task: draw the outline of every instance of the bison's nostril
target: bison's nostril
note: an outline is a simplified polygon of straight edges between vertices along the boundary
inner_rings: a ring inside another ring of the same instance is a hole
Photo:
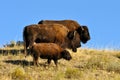
[[[69,57],[68,60],[71,60],[72,58],[73,57]]]
[[[83,45],[84,44],[88,41],[83,41]]]

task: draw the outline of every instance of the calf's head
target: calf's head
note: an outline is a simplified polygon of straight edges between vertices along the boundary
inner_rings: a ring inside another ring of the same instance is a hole
[[[66,59],[67,60],[71,60],[72,58],[70,54],[67,50],[63,50],[61,53],[62,58]]]

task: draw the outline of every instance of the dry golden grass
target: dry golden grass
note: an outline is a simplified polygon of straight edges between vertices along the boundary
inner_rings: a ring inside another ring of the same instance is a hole
[[[40,66],[39,67],[35,66],[33,66],[32,62],[32,58],[33,57],[29,56],[25,59],[24,55],[22,53],[14,56],[9,54],[9,55],[6,56],[0,55],[0,79],[3,80],[120,80],[120,51],[108,50],[102,50],[88,49],[84,49],[80,48],[79,50],[78,48],[78,52],[74,53],[73,52],[69,50],[72,56],[72,60],[71,61],[67,61],[62,59],[58,61],[58,68],[56,68],[55,64],[52,62],[49,67],[44,63],[48,60],[40,59],[39,58],[39,62]]]

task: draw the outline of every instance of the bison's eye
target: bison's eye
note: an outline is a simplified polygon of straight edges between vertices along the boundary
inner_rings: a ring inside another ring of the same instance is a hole
[[[82,32],[82,34],[85,33],[85,30],[81,31]]]

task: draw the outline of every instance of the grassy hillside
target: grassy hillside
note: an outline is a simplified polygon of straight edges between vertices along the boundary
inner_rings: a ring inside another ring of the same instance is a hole
[[[88,49],[84,49],[80,48],[77,53],[70,52],[72,56],[72,60],[71,61],[67,61],[62,59],[58,61],[58,67],[57,69],[53,62],[51,64],[49,67],[45,64],[46,60],[42,59],[39,59],[39,63],[40,65],[39,67],[33,66],[32,62],[32,58],[33,57],[29,56],[25,59],[23,54],[22,53],[14,56],[10,54],[5,56],[1,55],[0,56],[0,79],[3,80],[120,80],[120,51],[101,50]],[[24,62],[24,66],[23,64]]]

